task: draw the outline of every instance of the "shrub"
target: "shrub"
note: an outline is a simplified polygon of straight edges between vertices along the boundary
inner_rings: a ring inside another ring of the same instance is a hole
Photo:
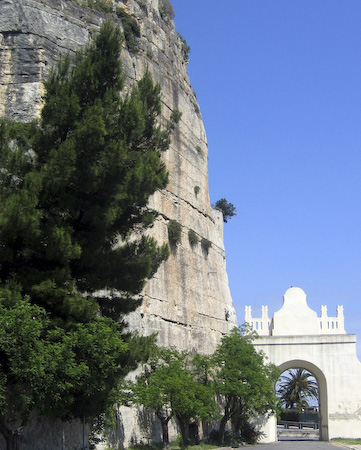
[[[110,0],[84,0],[81,2],[76,2],[100,12],[111,13],[113,10],[113,2]]]
[[[227,223],[229,219],[237,214],[235,206],[224,198],[223,198],[219,200],[212,206],[212,207],[222,212],[223,216],[223,220],[226,224]]]
[[[182,115],[182,112],[177,109],[174,109],[172,112],[171,116],[172,120],[175,120],[177,124],[180,120]]]
[[[191,229],[188,233],[188,237],[190,245],[192,246],[196,245],[199,241],[199,239],[196,233]]]
[[[171,220],[168,224],[168,235],[169,241],[171,245],[176,246],[181,240],[181,233],[182,229],[180,224],[175,220]]]
[[[188,64],[189,60],[190,46],[188,46],[187,42],[179,32],[177,32],[177,35],[181,42],[181,50],[185,63]]]
[[[197,196],[200,190],[200,187],[199,186],[195,186],[194,188],[194,192],[196,196]]]
[[[169,0],[160,0],[159,3],[159,12],[162,18],[165,19],[174,19],[175,15],[175,13],[172,5]]]
[[[202,248],[208,255],[209,249],[211,246],[212,245],[210,241],[207,239],[203,237],[202,236],[201,243]]]
[[[124,32],[124,36],[127,46],[128,50],[133,53],[138,53],[138,42],[136,38],[140,38],[140,29],[139,25],[136,20],[132,17],[121,7],[116,7],[116,14],[120,19],[122,23]]]

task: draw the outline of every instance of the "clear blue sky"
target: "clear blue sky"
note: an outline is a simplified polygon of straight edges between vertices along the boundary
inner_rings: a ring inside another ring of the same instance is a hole
[[[291,286],[301,287],[306,293],[309,306],[320,314],[320,306],[326,303],[330,317],[336,315],[336,304],[344,304],[346,332],[358,334],[358,353],[361,358],[361,0],[171,0],[176,14],[176,28],[187,41],[191,48],[188,72],[199,102],[207,133],[209,148],[209,182],[211,203],[223,197],[236,206],[238,214],[225,225],[224,233],[229,284],[239,323],[244,323],[244,305],[252,305],[253,315],[260,317],[262,304],[268,305],[271,314],[281,307],[283,294]]]

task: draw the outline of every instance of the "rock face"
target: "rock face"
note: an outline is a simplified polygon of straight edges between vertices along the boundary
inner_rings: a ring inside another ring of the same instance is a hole
[[[166,120],[174,108],[182,111],[182,118],[174,133],[170,148],[163,156],[170,174],[168,189],[158,192],[151,200],[151,206],[161,213],[152,231],[160,244],[168,240],[167,225],[171,219],[178,221],[182,227],[182,241],[172,252],[167,262],[163,264],[144,290],[142,306],[129,316],[129,326],[145,335],[157,332],[159,343],[164,346],[174,345],[181,349],[196,350],[205,354],[213,351],[223,335],[236,325],[236,318],[229,290],[225,261],[222,214],[210,208],[208,186],[208,151],[205,131],[195,94],[189,82],[181,37],[175,32],[172,19],[160,15],[158,0],[125,0],[116,2],[137,20],[141,31],[136,54],[129,52],[125,43],[122,55],[123,67],[127,78],[126,85],[130,85],[142,76],[147,67],[162,88],[163,116]],[[0,0],[0,115],[23,121],[31,119],[38,115],[42,104],[43,81],[52,65],[66,52],[73,52],[88,41],[106,17],[106,14],[95,11],[69,0]],[[195,232],[200,241],[194,245],[190,245],[188,233],[191,229]],[[209,240],[212,246],[206,251],[200,243],[202,238]]]

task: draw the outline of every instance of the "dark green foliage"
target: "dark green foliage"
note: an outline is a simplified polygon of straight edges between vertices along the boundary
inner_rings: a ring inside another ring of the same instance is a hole
[[[189,54],[191,49],[190,48],[186,41],[183,37],[178,31],[177,34],[177,35],[181,42],[181,49],[184,60],[187,65],[189,62]]]
[[[116,14],[121,20],[123,27],[125,40],[128,48],[130,52],[134,53],[138,53],[138,42],[137,40],[140,36],[140,28],[135,18],[131,16],[121,7],[116,6]]]
[[[197,196],[200,190],[200,187],[199,186],[195,186],[194,188],[194,192],[196,196]]]
[[[304,412],[304,410],[297,409],[293,408],[286,409],[284,408],[280,408],[279,413],[279,419],[283,421],[304,422],[320,423],[319,422],[319,416],[318,412],[308,411],[309,412]]]
[[[144,357],[145,341],[124,332],[123,316],[138,306],[137,296],[169,254],[168,245],[158,246],[155,240],[144,233],[156,218],[156,213],[147,207],[149,196],[167,185],[168,173],[161,159],[161,152],[169,147],[171,132],[180,113],[175,112],[164,130],[157,124],[161,106],[159,85],[155,85],[148,71],[124,99],[120,96],[123,80],[120,61],[121,37],[119,30],[106,22],[93,42],[72,61],[67,56],[50,74],[45,84],[46,91],[40,123],[20,124],[0,120],[0,327],[2,336],[9,336],[0,342],[0,427],[18,416],[25,417],[35,405],[40,413],[64,417],[92,417],[105,411],[115,401],[119,380]],[[27,333],[20,327],[9,324],[23,323]]]
[[[170,418],[175,417],[180,427],[183,445],[187,446],[190,419],[210,420],[216,416],[216,406],[211,386],[198,381],[192,359],[187,353],[173,349],[159,349],[150,362],[145,372],[138,377],[136,383],[127,387],[133,390],[133,402],[144,405],[154,410],[156,415],[161,422],[164,446],[169,446],[168,425]]]
[[[32,151],[35,155],[31,161],[25,143],[19,141],[13,150],[2,146],[1,165],[5,179],[1,186],[0,237],[2,244],[0,251],[0,278],[3,283],[10,279],[17,281],[31,298],[49,311],[66,320],[71,316],[78,321],[89,307],[93,315],[98,302],[105,313],[121,305],[122,312],[128,302],[120,302],[116,297],[128,299],[129,294],[137,294],[168,254],[166,246],[158,247],[153,238],[141,236],[128,240],[130,232],[146,230],[156,216],[147,207],[148,198],[155,190],[167,186],[168,174],[160,157],[160,152],[168,147],[171,124],[163,131],[156,122],[160,111],[160,86],[154,85],[148,72],[122,101],[119,95],[122,84],[121,69],[118,57],[120,49],[120,32],[107,23],[88,50],[77,55],[75,66],[71,66],[69,58],[62,61],[58,69],[52,72],[45,85],[46,91],[41,126],[32,131]],[[19,159],[19,169],[24,171],[16,183],[8,185],[14,171],[13,158]],[[124,294],[112,295],[102,298],[95,293],[101,289],[110,289]],[[23,203],[24,209],[16,206]],[[87,291],[87,296],[78,294]]]
[[[171,0],[160,0],[159,3],[159,10],[160,14],[163,19],[174,19],[175,15],[173,7],[170,1]]]
[[[178,123],[180,121],[182,114],[179,110],[175,109],[172,111],[171,118],[174,122],[174,123]]]
[[[210,248],[212,244],[211,243],[209,240],[203,237],[202,236],[201,242],[201,246],[204,251],[208,254]]]
[[[286,374],[281,376],[277,394],[280,399],[280,404],[286,408],[295,408],[300,411],[309,406],[309,401],[312,399],[318,399],[318,385],[311,373],[306,370],[301,368],[292,369]]]
[[[181,225],[175,220],[170,220],[167,227],[168,227],[168,235],[169,241],[172,246],[177,246],[178,242],[179,244],[181,240],[181,235],[182,229]]]
[[[199,241],[199,239],[197,235],[194,231],[195,230],[189,230],[188,234],[188,238],[191,245],[192,246],[196,245]]]
[[[215,390],[222,402],[222,418],[220,423],[219,436],[220,444],[224,442],[226,424],[231,420],[233,432],[237,437],[245,428],[250,428],[250,420],[256,414],[268,414],[276,409],[276,399],[274,393],[274,384],[278,377],[278,371],[275,366],[265,364],[263,353],[257,352],[252,344],[255,335],[244,328],[234,328],[229,335],[223,337],[215,353],[215,362],[217,369],[215,377]]]
[[[20,423],[25,422],[31,410],[36,408],[39,414],[67,419],[71,417],[94,416],[107,409],[118,397],[117,386],[119,378],[127,373],[128,361],[134,366],[134,360],[129,351],[129,344],[124,341],[121,324],[108,318],[101,318],[84,323],[78,323],[68,330],[55,326],[43,308],[33,304],[27,299],[22,300],[20,294],[12,290],[2,290],[0,297],[0,334],[3,338],[0,343],[1,370],[0,389],[0,429],[10,448],[15,435],[10,432],[13,420],[17,419]]]
[[[275,366],[265,364],[264,356],[256,351],[252,343],[255,336],[251,334],[244,334],[245,328],[234,328],[229,335],[224,336],[213,355],[187,354],[172,349],[159,351],[151,360],[145,370],[137,379],[136,383],[129,383],[125,386],[129,402],[141,404],[153,410],[162,424],[163,442],[166,447],[169,443],[168,432],[168,422],[172,417],[176,416],[182,435],[183,445],[187,444],[190,420],[212,421],[221,418],[217,441],[221,445],[239,442],[240,433],[247,442],[254,443],[261,435],[251,423],[255,416],[268,414],[276,409],[276,399],[274,393],[274,384],[278,376],[278,371]],[[226,443],[225,427],[230,420],[232,425],[232,433]],[[214,407],[217,400],[218,408]]]
[[[234,205],[226,200],[227,199],[223,198],[219,200],[213,205],[212,206],[223,213],[223,220],[226,224],[231,217],[236,215],[236,209]]]
[[[111,13],[113,10],[113,4],[112,0],[82,0],[79,2],[79,0],[77,2],[81,4],[95,10],[100,12]]]

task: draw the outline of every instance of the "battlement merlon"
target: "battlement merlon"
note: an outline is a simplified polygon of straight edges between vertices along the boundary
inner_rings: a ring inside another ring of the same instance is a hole
[[[344,324],[344,320],[343,305],[337,305],[336,312],[336,317],[329,317],[327,314],[327,308],[326,304],[321,306],[320,329],[321,330],[320,334],[345,334]]]
[[[251,306],[245,306],[245,323],[250,325],[251,329],[255,331],[261,336],[266,336],[270,335],[271,321],[273,320],[268,317],[268,306],[262,306],[262,318],[252,318]]]
[[[285,303],[287,303],[287,298],[284,298],[284,305],[282,309],[274,314],[273,318],[268,317],[268,306],[262,306],[261,318],[256,318],[252,317],[252,313],[251,306],[245,306],[245,323],[249,324],[252,330],[256,331],[261,336],[265,336],[290,334],[294,334],[287,325],[288,318],[298,322],[298,325],[302,325],[306,318],[303,314],[298,315],[297,305],[293,305],[296,307],[290,310]],[[343,306],[338,304],[336,311],[336,317],[329,317],[327,313],[327,305],[321,305],[321,314],[318,318],[316,313],[306,306],[306,296],[304,295],[304,303],[302,307],[306,307],[309,311],[313,313],[310,319],[314,324],[314,327],[312,328],[313,334],[322,334],[326,335],[333,334],[346,334],[344,326],[344,319]],[[286,306],[285,314],[280,311]],[[293,290],[297,289],[303,294],[302,290],[298,288],[292,288]],[[299,296],[300,292],[296,292]],[[275,324],[277,329],[274,329]],[[274,320],[276,315],[278,317]]]

